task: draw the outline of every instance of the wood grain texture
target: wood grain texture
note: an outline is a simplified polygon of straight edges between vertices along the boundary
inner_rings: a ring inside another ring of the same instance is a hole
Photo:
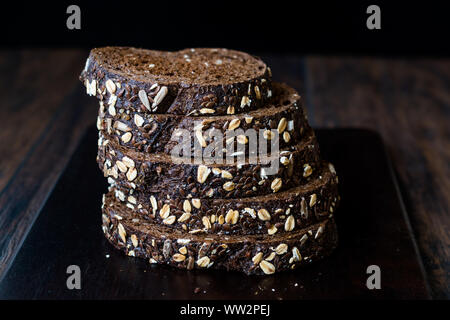
[[[314,125],[328,128],[341,127],[357,127],[374,129],[382,135],[392,157],[401,185],[410,219],[424,263],[434,298],[450,298],[450,218],[449,214],[450,198],[450,60],[402,60],[363,58],[312,57],[307,59],[309,108],[314,110]]]
[[[84,99],[82,89],[77,80],[76,75],[82,67],[86,54],[81,51],[41,51],[30,51],[7,52],[0,55],[0,64],[3,71],[0,76],[2,103],[0,116],[4,121],[0,136],[0,154],[9,156],[0,157],[1,174],[0,179],[1,192],[0,197],[0,280],[9,266],[27,233],[76,146],[86,127],[95,122],[96,109],[88,99]]]
[[[0,158],[0,191],[4,188],[13,175],[18,165],[25,157],[27,153],[53,117],[55,113],[59,108],[63,100],[74,87],[77,79],[73,77],[82,67],[82,61],[86,55],[83,51],[63,50],[20,50],[18,51],[6,51],[0,52],[0,94],[1,100],[0,117],[3,127],[7,130],[0,130],[0,154],[9,156]]]

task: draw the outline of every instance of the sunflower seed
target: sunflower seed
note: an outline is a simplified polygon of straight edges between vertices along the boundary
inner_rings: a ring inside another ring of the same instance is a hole
[[[99,115],[97,118],[97,123],[96,121],[97,127],[97,128],[99,131],[104,129],[103,125],[103,121],[100,117]]]
[[[121,140],[125,143],[127,143],[131,140],[132,136],[131,132],[127,132],[125,133],[121,136]]]
[[[298,261],[298,262],[302,260],[302,257],[297,247],[294,247],[292,250],[293,259],[294,261]]]
[[[178,219],[179,222],[184,222],[188,220],[191,216],[191,214],[187,212],[184,212]]]
[[[261,261],[259,265],[262,270],[265,274],[273,274],[275,271],[275,266],[269,262],[264,260],[262,261]]]
[[[305,243],[308,238],[308,237],[305,233],[300,240],[300,244],[301,246]]]
[[[183,247],[179,248],[179,252],[184,255],[187,254],[187,249],[184,245]]]
[[[280,158],[280,162],[285,166],[289,165],[290,162],[288,158],[284,156]]]
[[[107,133],[110,134],[112,133],[112,120],[111,118],[107,118],[106,121],[106,125]],[[131,128],[130,129],[131,131]]]
[[[131,238],[132,243],[134,247],[137,247],[138,245],[138,240],[136,235],[134,234],[132,234],[130,238]]]
[[[268,234],[271,235],[275,234],[277,231],[278,230],[275,225],[273,225],[269,228],[268,229]]]
[[[136,167],[135,169],[134,167],[129,169],[126,175],[128,180],[131,181],[132,181],[136,178],[137,174],[137,172]]]
[[[177,253],[172,256],[174,257],[172,257],[175,262],[180,262],[184,261],[186,257],[185,256],[185,255]]]
[[[183,205],[183,210],[186,212],[190,213],[192,208],[191,209],[191,205],[189,201],[190,200],[184,200]]]
[[[115,123],[114,121],[114,126],[113,126],[114,128],[124,132],[127,132],[132,130],[129,126],[122,122],[118,121],[116,121]],[[106,119],[109,120],[111,119]]]
[[[310,196],[309,206],[312,207],[316,204],[317,199],[317,195],[315,193]]]
[[[239,127],[241,121],[238,119],[235,119],[231,120],[228,126],[228,130],[233,130]]]
[[[330,163],[328,164],[330,172],[334,174],[336,174],[336,172],[335,168],[333,164]]]
[[[94,81],[93,79],[90,85],[88,85],[89,89],[87,93],[92,96],[95,96],[97,92],[97,82],[94,78]],[[88,82],[87,82],[88,84],[90,83]]]
[[[109,105],[108,110],[109,114],[112,116],[116,116],[116,110],[114,106],[113,105]]]
[[[270,214],[267,210],[263,208],[263,209],[258,210],[258,216],[260,220],[265,221],[269,221],[271,218]]]
[[[303,197],[301,201],[301,205],[300,212],[302,217],[306,219],[308,218],[308,210],[306,202],[304,198]]]
[[[156,199],[152,194],[150,197],[150,201],[152,208],[153,214],[155,214],[157,209],[157,203]]]
[[[118,190],[116,190],[116,197],[120,199],[119,200],[123,202],[124,200],[125,202],[125,196],[123,192]]]
[[[133,196],[128,196],[127,200],[131,203],[133,204],[137,204],[137,201],[135,197]]]
[[[135,167],[135,164],[133,160],[126,156],[125,155],[122,159],[122,161],[127,167],[131,168]]]
[[[227,114],[234,114],[235,113],[235,109],[234,106],[229,106],[227,109]]]
[[[227,182],[223,185],[223,189],[227,191],[231,191],[234,190],[235,186],[234,182],[230,181],[228,182]]]
[[[117,167],[113,167],[112,169],[111,167],[110,173],[116,180],[118,177]]]
[[[108,101],[108,103],[110,107],[111,109],[111,107],[114,108],[117,101],[117,96],[113,95],[111,95]]]
[[[324,229],[323,226],[320,226],[317,231],[314,238],[316,239],[322,234]]]
[[[294,122],[293,120],[289,120],[287,124],[287,129],[288,131],[292,131],[294,128]]]
[[[87,72],[89,66],[90,60],[90,59],[89,57],[86,61],[85,66],[83,70],[85,72]]]
[[[275,252],[271,252],[268,257],[263,260],[267,261],[271,261],[275,258],[276,254]]]
[[[237,223],[239,216],[239,212],[237,210],[233,210],[231,208],[227,213],[225,217],[225,221],[226,223],[235,224]]]
[[[206,229],[210,229],[211,227],[211,223],[208,217],[204,216],[202,218],[202,222],[204,226]]]
[[[291,138],[290,134],[288,134],[290,133],[286,131],[284,132],[283,133],[283,139],[286,143],[290,143],[289,142]]]
[[[196,261],[197,265],[200,267],[207,267],[209,265],[210,261],[209,257],[205,256],[202,257]]]
[[[237,135],[237,139],[236,137],[238,143],[241,144],[247,144],[248,140],[248,138],[244,135],[239,135],[238,137]]]
[[[241,100],[241,102],[240,107],[243,108],[246,106],[250,106],[251,102],[251,99],[249,97],[245,96],[243,96]]]
[[[170,225],[174,223],[176,221],[176,217],[173,215],[170,216],[163,220],[163,223],[166,224]]]
[[[295,225],[295,220],[293,216],[291,215],[286,219],[284,227],[285,231],[292,231],[294,229]]]
[[[108,79],[105,84],[107,90],[110,94],[114,94],[116,91],[116,86],[112,80],[110,79]]]
[[[282,180],[280,178],[276,178],[272,181],[271,186],[271,190],[272,188],[273,192],[277,192],[281,188],[282,184]]]
[[[308,164],[305,164],[304,167],[303,177],[307,177],[311,175],[313,171],[312,167]]]
[[[271,140],[274,136],[274,133],[270,130],[265,130],[263,133],[263,137],[267,140]]]
[[[279,134],[283,133],[286,128],[287,124],[287,122],[286,118],[283,117],[279,122],[277,129]]]
[[[126,232],[122,224],[120,222],[118,225],[118,232],[120,237],[125,244],[126,242]]]
[[[136,126],[140,127],[144,124],[144,120],[140,115],[136,114],[134,116],[134,121],[136,125]]]
[[[258,265],[261,261],[263,256],[263,253],[262,252],[258,252],[252,259],[252,263],[253,261],[254,265]]]
[[[258,86],[255,86],[254,88],[255,94],[257,99],[260,100],[261,98],[261,94]]]
[[[195,133],[197,139],[202,147],[206,147],[207,145],[206,140],[205,140],[201,131],[202,130],[196,130]]]
[[[277,255],[281,255],[287,252],[288,248],[288,245],[283,243],[281,244],[280,244],[276,247],[275,251]]]
[[[256,218],[256,211],[252,208],[245,208],[244,211],[245,212],[249,214],[252,218]]]
[[[159,213],[159,216],[160,214],[161,218],[166,219],[168,216],[169,218],[170,210],[170,206],[168,204],[164,204]]]
[[[215,113],[215,110],[214,109],[206,108],[202,108],[201,110],[200,108],[200,113],[203,114],[211,114]]]
[[[195,208],[199,209],[201,207],[201,203],[200,199],[192,199],[192,203]]]
[[[150,104],[147,94],[144,90],[140,90],[138,93],[140,100],[145,107],[150,111],[151,111]]]
[[[119,170],[123,173],[125,173],[128,169],[127,167],[122,161],[118,160],[117,159],[116,164]]]
[[[222,178],[228,179],[232,179],[233,177],[231,173],[225,170],[222,170],[221,173]]]
[[[160,104],[167,94],[168,92],[168,88],[165,86],[163,86],[158,92],[154,99],[154,101],[152,107],[153,108]]]
[[[249,124],[252,122],[253,118],[254,117],[248,116],[245,117],[245,121],[248,125]]]
[[[197,174],[197,181],[200,183],[204,183],[206,180],[211,171],[209,168],[203,165],[201,165],[198,167]]]

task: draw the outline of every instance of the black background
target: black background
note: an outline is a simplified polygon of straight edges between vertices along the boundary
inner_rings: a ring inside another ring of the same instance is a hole
[[[156,49],[179,49],[187,47],[226,47],[258,53],[345,54],[353,54],[399,56],[449,56],[450,48],[448,38],[450,14],[443,3],[424,1],[416,2],[408,1],[284,1],[280,0],[264,1],[240,1],[69,1],[24,3],[17,1],[0,9],[0,24],[2,31],[0,46],[4,48],[17,47],[90,47],[108,45],[126,45]],[[67,30],[66,25],[66,9],[72,3],[81,7],[81,30]],[[370,30],[366,29],[367,7],[375,3],[381,7],[381,30]]]

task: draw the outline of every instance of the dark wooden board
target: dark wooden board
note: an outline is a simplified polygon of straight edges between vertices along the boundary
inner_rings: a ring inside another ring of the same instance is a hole
[[[415,299],[429,298],[428,288],[403,204],[399,195],[397,183],[382,142],[375,132],[357,129],[317,130],[319,140],[324,158],[333,161],[340,177],[342,203],[336,215],[341,243],[335,253],[325,260],[296,271],[268,276],[245,276],[239,273],[229,273],[222,271],[183,271],[161,266],[149,265],[147,261],[129,257],[115,251],[104,238],[100,226],[101,222],[100,211],[101,195],[106,189],[106,183],[95,162],[97,134],[92,127],[82,141],[37,219],[10,268],[0,284],[0,298],[5,299],[252,299],[317,299],[340,298]],[[82,290],[68,290],[66,286],[66,268],[70,265],[77,265],[81,267]],[[366,286],[366,267],[374,264],[381,267],[381,290],[368,290]],[[196,287],[202,288],[200,293],[193,293]]]

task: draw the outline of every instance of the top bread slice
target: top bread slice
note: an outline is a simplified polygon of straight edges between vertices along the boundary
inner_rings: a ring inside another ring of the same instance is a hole
[[[260,59],[245,53],[233,50],[204,48],[189,49],[173,52],[158,51],[125,47],[105,47],[92,49],[85,67],[81,74],[80,79],[86,85],[87,93],[114,104],[119,108],[141,110],[150,113],[163,113],[195,116],[204,114],[221,115],[240,113],[258,109],[262,107],[271,100],[272,93],[270,68]]]

